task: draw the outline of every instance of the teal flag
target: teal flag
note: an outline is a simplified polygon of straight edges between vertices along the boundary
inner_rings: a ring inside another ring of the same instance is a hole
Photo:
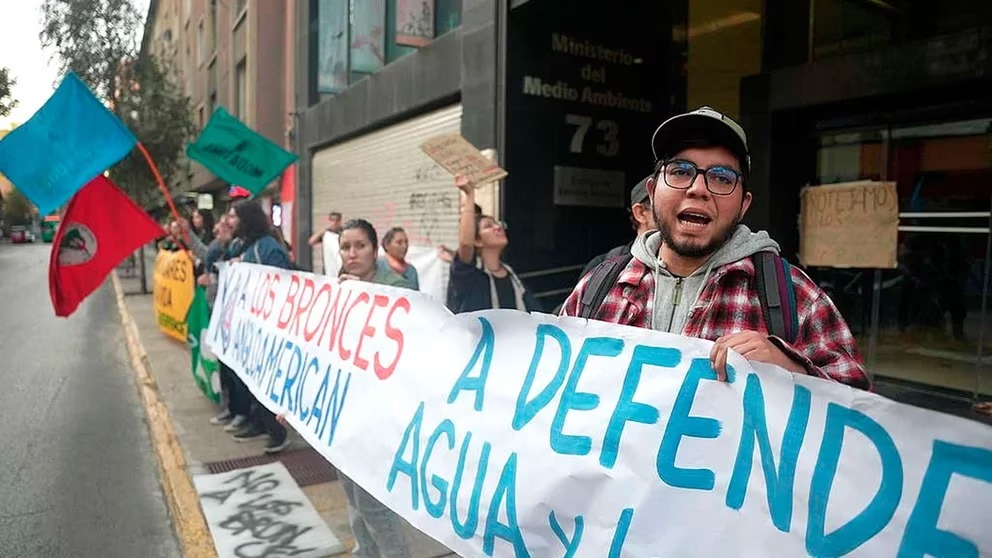
[[[187,146],[186,152],[188,157],[200,163],[217,176],[232,184],[244,187],[256,195],[275,179],[291,164],[297,159],[297,155],[291,153],[249,128],[222,108],[218,108],[213,114],[197,140]]]
[[[206,397],[215,403],[219,403],[221,399],[221,390],[218,361],[203,342],[208,330],[210,315],[204,287],[196,287],[194,298],[187,315],[188,337],[188,343],[191,352],[192,372],[195,381]]]

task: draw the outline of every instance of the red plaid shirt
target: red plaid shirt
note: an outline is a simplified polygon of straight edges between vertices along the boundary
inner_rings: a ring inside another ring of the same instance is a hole
[[[777,337],[770,337],[773,343],[794,361],[804,366],[809,374],[866,389],[871,389],[871,383],[864,369],[856,343],[846,323],[827,294],[799,269],[791,267],[800,327],[795,342],[791,344]],[[682,335],[711,340],[727,335],[748,330],[768,334],[754,280],[755,268],[749,257],[714,270],[689,313]],[[634,258],[618,277],[617,283],[609,292],[594,317],[598,320],[650,329],[655,285],[654,273],[642,262]],[[576,316],[591,273],[584,276],[561,308],[561,316]]]

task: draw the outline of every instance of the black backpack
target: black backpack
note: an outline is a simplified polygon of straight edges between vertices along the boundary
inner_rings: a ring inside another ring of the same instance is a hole
[[[777,336],[790,343],[794,342],[798,333],[798,315],[796,305],[794,287],[788,262],[773,252],[763,251],[752,255],[751,258],[756,270],[756,284],[766,325],[771,335]],[[590,272],[585,291],[579,303],[578,317],[592,318],[616,283],[619,276],[633,258],[631,253],[606,260]]]

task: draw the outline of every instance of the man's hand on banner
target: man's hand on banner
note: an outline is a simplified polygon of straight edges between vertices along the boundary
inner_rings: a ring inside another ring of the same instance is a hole
[[[204,273],[200,275],[197,279],[197,285],[206,287],[210,285],[212,282],[211,278],[209,274]]]
[[[720,381],[727,381],[726,367],[729,350],[733,350],[750,361],[771,364],[775,365],[797,374],[805,374],[805,369],[799,364],[792,360],[769,340],[767,336],[754,331],[744,331],[722,337],[716,340],[710,352],[710,361]]]

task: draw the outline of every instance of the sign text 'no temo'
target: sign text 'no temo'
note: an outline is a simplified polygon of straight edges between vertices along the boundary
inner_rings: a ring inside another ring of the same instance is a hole
[[[801,195],[801,219],[800,258],[805,266],[868,268],[896,268],[898,224],[898,194],[894,182],[859,182],[816,186],[804,188]]]

